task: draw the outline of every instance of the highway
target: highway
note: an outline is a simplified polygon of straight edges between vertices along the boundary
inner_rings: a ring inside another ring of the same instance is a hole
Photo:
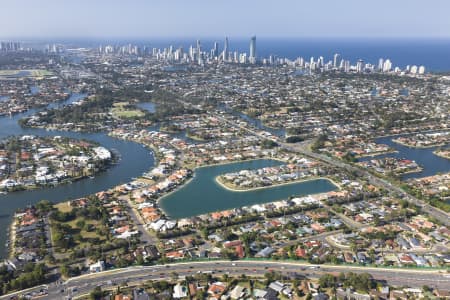
[[[267,260],[229,261],[215,261],[187,262],[163,265],[147,266],[139,266],[113,270],[94,274],[90,274],[72,278],[59,285],[53,283],[48,286],[48,294],[40,299],[63,299],[68,296],[73,297],[88,293],[97,286],[107,289],[122,284],[132,285],[142,283],[148,280],[161,280],[174,278],[175,274],[180,278],[202,272],[212,272],[214,276],[221,277],[224,273],[231,276],[245,274],[249,276],[261,277],[267,272],[273,271],[292,276],[294,272],[299,277],[317,278],[326,273],[352,272],[357,273],[370,273],[375,279],[384,280],[391,285],[419,287],[426,285],[437,288],[448,288],[450,284],[450,276],[442,271],[422,269],[403,269],[330,265],[312,265],[307,263],[274,261]],[[0,300],[9,299],[13,294],[0,297]],[[43,286],[31,290],[39,291]],[[16,294],[24,294],[20,292]]]

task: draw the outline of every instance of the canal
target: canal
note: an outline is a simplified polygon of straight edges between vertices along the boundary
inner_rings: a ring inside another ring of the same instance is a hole
[[[289,184],[246,191],[232,191],[224,188],[218,184],[214,179],[218,176],[227,173],[247,169],[252,170],[267,167],[280,165],[282,162],[276,160],[264,159],[256,160],[196,168],[194,177],[190,182],[174,192],[164,197],[160,200],[161,207],[167,215],[175,219],[193,216],[206,213],[261,203],[273,202],[279,200],[286,199],[290,196],[301,196],[332,191],[338,188],[330,181],[326,179],[320,179]]]
[[[405,174],[401,177],[404,180],[412,178],[417,178],[435,175],[438,173],[445,173],[450,171],[450,160],[438,156],[432,153],[439,147],[419,148],[408,147],[394,142],[391,140],[399,136],[388,136],[386,137],[382,137],[375,139],[375,142],[381,144],[385,144],[396,150],[398,152],[369,157],[361,158],[360,161],[365,161],[377,158],[390,157],[403,158],[416,161],[423,169],[421,172]],[[406,136],[409,134],[401,135],[402,136]]]
[[[12,192],[5,195],[0,195],[0,257],[5,257],[6,253],[5,243],[7,239],[7,229],[12,219],[13,214],[18,208],[22,208],[44,199],[57,203],[70,199],[77,198],[108,189],[122,183],[125,183],[147,171],[154,166],[154,159],[152,153],[141,145],[133,142],[120,140],[110,137],[103,133],[86,133],[59,131],[47,131],[43,129],[21,128],[18,124],[18,120],[26,116],[33,114],[37,110],[31,110],[25,113],[14,115],[12,118],[8,117],[0,117],[0,140],[12,135],[62,136],[79,139],[86,139],[94,141],[109,149],[115,149],[121,154],[121,161],[117,164],[113,166],[105,172],[96,175],[94,179],[83,179],[72,183],[49,188],[30,191]],[[84,98],[87,95],[79,94],[72,94],[66,101],[51,105],[51,107],[66,105]]]

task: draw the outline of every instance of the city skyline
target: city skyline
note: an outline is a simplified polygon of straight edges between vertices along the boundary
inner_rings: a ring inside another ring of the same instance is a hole
[[[164,3],[136,0],[130,5],[120,1],[107,1],[103,0],[92,2],[84,0],[73,3],[66,1],[45,0],[37,2],[24,0],[2,3],[2,12],[0,12],[0,38],[65,38],[134,38],[195,37],[201,38],[213,36],[221,36],[242,37],[255,35],[259,37],[355,37],[378,38],[382,37],[429,38],[450,38],[450,21],[445,15],[450,8],[450,4],[442,0],[433,0],[424,5],[422,1],[399,1],[391,2],[383,0],[371,5],[367,4],[361,5],[360,1],[346,0],[337,3],[330,1],[284,1],[282,5],[275,6],[268,1],[248,1],[243,4],[233,0],[212,6],[206,1],[201,0],[187,3],[175,0],[170,7]]]

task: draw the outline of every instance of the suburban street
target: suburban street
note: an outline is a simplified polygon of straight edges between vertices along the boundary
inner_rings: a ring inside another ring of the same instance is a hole
[[[130,201],[128,194],[119,198],[122,200],[128,205],[128,209],[129,215],[136,226],[139,232],[141,233],[140,238],[141,241],[146,244],[155,244],[158,242],[157,241],[156,237],[152,236],[149,232],[145,226],[145,224],[139,214],[136,210],[131,203],[131,199]]]

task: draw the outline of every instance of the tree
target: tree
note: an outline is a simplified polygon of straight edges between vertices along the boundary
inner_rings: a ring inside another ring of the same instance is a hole
[[[142,255],[143,254],[138,254],[136,258],[136,263],[139,265],[143,265],[144,263],[144,259]]]
[[[432,290],[429,286],[425,285],[423,285],[422,288],[423,291],[426,292],[431,292]]]
[[[319,279],[319,281],[320,287],[324,288],[328,288],[333,287],[336,285],[336,277],[330,274],[323,274]]]
[[[60,269],[61,274],[65,277],[69,277],[69,266],[67,264],[63,264]]]
[[[48,200],[41,200],[36,204],[36,208],[42,212],[48,212],[52,210],[53,208],[53,204]]]
[[[224,273],[226,274],[223,274],[222,279],[222,281],[227,283],[229,279],[229,278],[228,274]]]
[[[278,146],[278,144],[272,140],[266,139],[262,141],[262,145],[261,146],[265,149],[271,149]]]
[[[200,230],[201,234],[204,239],[208,239],[207,238],[209,234],[209,232],[207,228],[206,227],[202,227]]]
[[[77,221],[76,223],[76,227],[80,229],[83,229],[84,228],[86,224],[85,220],[82,219],[82,220]]]
[[[292,136],[290,136],[286,138],[286,142],[289,143],[296,143],[304,141],[304,138],[300,136],[294,135]]]
[[[315,151],[319,149],[324,147],[325,143],[328,139],[328,136],[325,134],[321,134],[311,146],[311,148],[314,152]]]
[[[356,159],[354,154],[348,151],[347,151],[345,155],[341,158],[345,161],[350,162],[355,162],[358,160]]]
[[[101,287],[97,286],[98,287],[95,287],[93,291],[90,294],[90,299],[95,300],[101,300],[104,294],[102,290],[101,291]]]
[[[179,275],[179,274],[174,271],[170,273],[170,276],[173,281],[176,281],[178,279]]]

